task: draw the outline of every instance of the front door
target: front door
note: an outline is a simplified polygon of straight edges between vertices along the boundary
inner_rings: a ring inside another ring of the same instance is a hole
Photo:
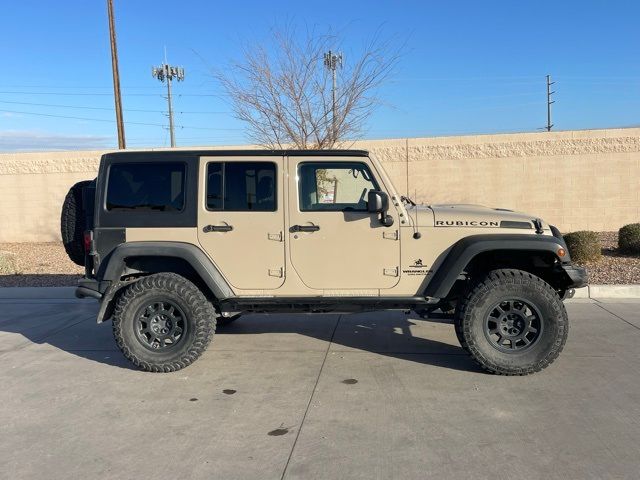
[[[198,237],[201,245],[217,266],[222,274],[234,288],[250,290],[275,289],[283,284],[285,277],[285,261],[283,183],[283,157],[259,157],[203,157],[200,161],[200,201],[198,225],[199,229]]]
[[[329,158],[299,157],[288,157],[289,196],[289,247],[291,264],[303,282],[310,288],[328,290],[348,290],[383,289],[393,287],[399,280],[400,249],[398,219],[396,211],[388,212],[395,220],[393,227],[382,226],[377,215],[367,212],[367,195],[370,190],[384,189],[366,157],[333,161]]]

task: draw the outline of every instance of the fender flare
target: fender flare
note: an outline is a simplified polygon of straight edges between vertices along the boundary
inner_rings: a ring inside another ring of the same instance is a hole
[[[194,245],[182,242],[166,242],[158,241],[144,242],[130,242],[121,244],[110,253],[101,264],[98,276],[104,281],[109,281],[113,285],[119,281],[125,267],[125,259],[133,257],[173,257],[185,260],[198,274],[211,290],[219,301],[234,296],[231,288],[217,268],[201,249]]]
[[[231,288],[217,268],[201,249],[194,245],[182,242],[156,242],[131,242],[121,244],[108,254],[101,263],[97,277],[101,280],[98,284],[106,286],[102,294],[100,309],[97,316],[97,323],[100,323],[109,317],[114,297],[120,288],[119,282],[125,267],[125,259],[133,257],[171,257],[183,259],[195,270],[218,300],[224,300],[235,296]]]
[[[567,253],[562,259],[562,263],[570,263],[568,250],[563,240],[553,236],[545,235],[505,234],[482,234],[465,237],[454,244],[426,286],[424,293],[426,297],[446,298],[455,282],[471,260],[481,253],[498,250],[523,251],[538,251],[552,254],[558,259],[557,252],[559,248],[563,248]]]

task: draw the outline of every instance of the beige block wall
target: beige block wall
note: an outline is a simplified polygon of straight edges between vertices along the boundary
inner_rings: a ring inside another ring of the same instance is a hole
[[[640,222],[640,128],[512,134],[360,141],[348,146],[370,150],[383,164],[400,192],[405,194],[408,170],[408,194],[423,203],[473,203],[524,211],[543,218],[566,232],[580,229],[601,230],[615,230],[627,223]],[[68,188],[77,181],[95,177],[101,151],[84,152],[48,152],[0,154],[0,242],[59,241],[60,208]]]

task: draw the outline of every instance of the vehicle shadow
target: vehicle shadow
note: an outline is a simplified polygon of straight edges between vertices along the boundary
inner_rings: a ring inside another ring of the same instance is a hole
[[[245,315],[227,326],[219,326],[216,335],[220,337],[226,336],[266,334],[295,334],[331,343],[331,351],[336,353],[355,351],[362,351],[455,370],[483,372],[457,343],[451,319],[441,314],[431,314],[428,319],[422,319],[414,313],[408,314],[395,311],[349,314],[328,314],[324,315],[310,314]],[[444,328],[437,324],[449,324]]]
[[[0,332],[19,334],[14,336],[3,336],[3,342],[0,346],[0,358],[32,345],[49,345],[73,355],[108,365],[129,369],[134,368],[118,349],[112,335],[110,322],[98,326],[95,320],[98,308],[97,302],[90,300],[77,301],[71,300],[57,300],[3,299],[0,303]]]
[[[332,352],[361,351],[444,368],[467,371],[481,371],[460,347],[453,344],[452,330],[445,329],[437,324],[451,322],[436,315],[428,320],[398,312],[389,311],[346,315],[330,314],[256,314],[243,316],[230,325],[219,326],[210,349],[236,350],[240,353],[247,343],[239,336],[272,334],[267,346],[274,351],[297,349],[303,351],[313,342],[313,349],[322,349],[330,340]],[[47,344],[79,357],[120,368],[135,369],[118,349],[113,338],[110,321],[96,326],[97,303],[90,300],[62,303],[30,303],[26,300],[18,303],[0,303],[0,331],[18,334],[23,337],[10,338],[9,344],[0,347],[0,357],[30,344]],[[258,338],[255,345],[260,345],[263,340]]]

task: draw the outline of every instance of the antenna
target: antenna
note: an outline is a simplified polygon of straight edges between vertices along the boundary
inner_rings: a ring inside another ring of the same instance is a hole
[[[415,239],[419,239],[421,238],[421,234],[419,231],[418,217],[419,209],[417,204],[415,204],[416,218],[415,223],[415,227],[413,237]],[[417,200],[417,189],[415,189],[414,196]]]
[[[406,194],[408,198],[409,196],[409,151],[408,138],[406,138],[405,141],[405,147],[406,175]]]

